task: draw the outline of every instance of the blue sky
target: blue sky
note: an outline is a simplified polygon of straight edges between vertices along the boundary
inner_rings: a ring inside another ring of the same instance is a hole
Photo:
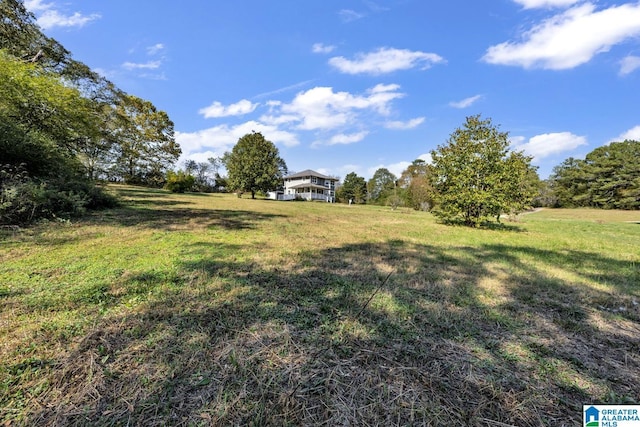
[[[434,2],[422,0],[258,0],[169,2],[117,0],[25,0],[26,7],[34,13],[45,33],[61,42],[78,59],[112,80],[123,90],[149,100],[170,115],[185,157],[201,161],[228,152],[243,134],[258,130],[277,145],[291,171],[310,169],[344,178],[351,171],[370,179],[376,169],[384,166],[398,175],[415,158],[429,159],[429,152],[445,142],[467,116],[480,114],[509,133],[513,147],[532,155],[543,179],[567,157],[582,157],[591,150],[615,140],[640,139],[640,1],[555,0],[453,0]]]

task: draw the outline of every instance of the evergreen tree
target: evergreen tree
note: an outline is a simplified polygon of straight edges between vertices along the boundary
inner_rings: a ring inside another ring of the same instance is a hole
[[[367,184],[364,177],[359,176],[354,172],[347,174],[343,183],[337,191],[336,196],[340,201],[347,202],[350,200],[356,203],[365,203],[367,198]]]

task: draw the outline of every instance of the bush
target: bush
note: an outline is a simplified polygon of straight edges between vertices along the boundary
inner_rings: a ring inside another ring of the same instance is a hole
[[[195,178],[193,176],[182,171],[174,172],[170,170],[167,174],[166,182],[164,188],[165,188],[175,193],[183,193],[186,191],[191,191],[193,187],[195,182]]]
[[[39,219],[67,218],[81,216],[89,209],[97,209],[117,206],[117,199],[89,182],[77,180],[67,182],[61,181],[40,181],[30,177],[23,165],[16,167],[8,165],[0,166],[0,224],[23,225],[31,223]]]

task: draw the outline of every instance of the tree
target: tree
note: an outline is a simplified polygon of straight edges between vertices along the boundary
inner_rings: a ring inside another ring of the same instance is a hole
[[[160,111],[150,102],[131,95],[123,94],[116,108],[116,127],[113,136],[117,153],[117,158],[114,172],[124,178],[125,182],[153,185],[160,185],[164,180],[166,173],[179,157],[181,153],[181,149],[175,141],[173,123],[164,111]]]
[[[36,64],[20,61],[0,49],[0,152],[2,156],[0,167],[0,223],[18,224],[27,223],[43,217],[47,218],[80,215],[87,209],[113,205],[114,201],[103,193],[88,180],[79,157],[88,135],[93,135],[99,126],[91,107],[91,102],[81,96],[80,92],[54,73],[44,70]]]
[[[416,210],[430,210],[434,203],[435,191],[431,182],[431,166],[421,159],[415,159],[402,174],[397,185],[400,187],[401,193],[406,205],[411,207]]]
[[[342,201],[347,201],[352,200],[356,203],[365,203],[367,198],[367,185],[364,177],[359,176],[354,172],[347,174],[343,183],[336,192],[337,198]]]
[[[531,159],[520,152],[509,152],[508,133],[499,131],[489,119],[482,120],[479,115],[468,117],[462,128],[455,129],[446,144],[432,151],[433,165],[432,183],[437,193],[437,208],[433,211],[436,216],[447,222],[462,220],[464,224],[477,227],[484,221],[494,218],[498,219],[503,212],[516,212],[524,208],[530,202],[534,195],[526,181],[531,168],[530,163]]]
[[[67,176],[69,172],[77,173],[82,169],[77,157],[83,142],[83,136],[94,133],[99,125],[92,112],[90,103],[73,87],[68,87],[56,74],[45,71],[36,65],[19,61],[0,49],[0,122],[3,129],[0,133],[0,149],[4,163],[17,166],[22,164],[30,176]]]
[[[626,140],[622,142],[615,142],[597,148],[588,154],[584,160],[569,158],[554,168],[549,181],[556,207],[589,207],[611,209],[640,209],[640,141]]]
[[[195,177],[187,172],[179,170],[178,172],[170,171],[167,174],[166,182],[164,187],[169,190],[175,193],[183,193],[186,191],[191,191],[195,183]]]
[[[206,162],[197,162],[191,159],[185,161],[185,173],[192,175],[194,178],[194,182],[192,191],[203,192],[210,192],[214,190],[215,178],[215,174],[217,171],[216,163],[218,159],[211,158]],[[214,159],[214,163],[210,161]]]
[[[367,193],[369,201],[375,204],[384,205],[389,197],[394,194],[394,190],[396,189],[396,185],[397,177],[386,168],[378,168],[375,172],[371,179],[367,182]]]
[[[277,147],[270,141],[266,140],[260,132],[252,132],[241,137],[232,150],[224,155],[222,161],[228,172],[227,184],[232,191],[250,192],[253,200],[257,191],[266,192],[275,190],[282,185],[284,176],[287,172],[286,162],[280,157]]]

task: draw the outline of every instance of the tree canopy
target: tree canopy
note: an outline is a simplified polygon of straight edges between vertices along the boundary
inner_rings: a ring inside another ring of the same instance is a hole
[[[613,142],[607,145],[597,148],[588,154],[584,160],[569,158],[559,165],[555,167],[549,181],[553,196],[553,205],[557,207],[590,207],[610,209],[640,209],[640,141],[626,140],[622,142]]]
[[[419,159],[415,159],[402,173],[398,181],[398,185],[400,188],[401,196],[404,200],[405,205],[416,210],[428,211],[432,208],[434,203],[435,191],[432,185],[431,178],[432,170],[430,165],[425,160]]]
[[[0,4],[0,121],[0,150],[3,154],[0,169],[0,222],[27,222],[41,216],[54,216],[66,212],[81,212],[85,207],[94,205],[98,192],[92,181],[98,178],[120,180],[158,186],[163,184],[165,175],[181,152],[174,139],[173,124],[166,113],[158,110],[149,102],[125,93],[78,61],[59,43],[43,34],[32,15],[20,0],[2,0]],[[21,212],[32,212],[25,216]]]
[[[336,190],[336,195],[339,200],[344,202],[351,200],[356,203],[365,203],[367,198],[367,184],[364,177],[359,176],[354,172],[347,174],[342,185]]]
[[[253,199],[257,192],[266,192],[275,190],[282,186],[283,178],[287,171],[286,162],[280,157],[278,148],[271,142],[267,140],[260,132],[252,132],[241,137],[231,151],[224,154],[222,161],[228,173],[227,184],[232,191],[245,192],[250,192]]]
[[[367,186],[368,199],[371,203],[383,205],[386,203],[388,198],[393,195],[396,188],[397,177],[386,168],[378,168],[375,172],[370,180],[368,181]]]
[[[523,210],[531,201],[536,191],[529,183],[533,169],[530,164],[531,158],[521,152],[509,151],[508,133],[499,131],[498,127],[493,125],[491,119],[482,119],[479,115],[468,117],[462,127],[455,130],[445,145],[441,145],[431,152],[433,164],[432,184],[436,191],[437,208],[432,212],[446,222],[461,220],[465,225],[478,226],[483,222],[493,218],[499,220],[501,213],[511,213]]]

